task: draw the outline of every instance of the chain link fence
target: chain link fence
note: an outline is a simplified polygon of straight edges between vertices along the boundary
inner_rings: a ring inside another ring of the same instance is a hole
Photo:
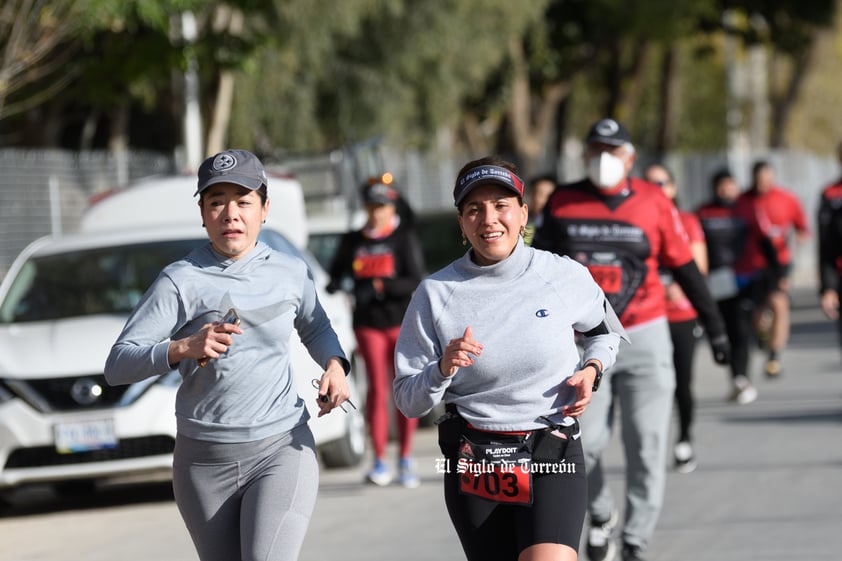
[[[1,149],[0,155],[0,276],[4,275],[16,255],[33,240],[48,235],[58,235],[75,230],[84,211],[92,197],[122,186],[145,176],[174,173],[174,159],[160,154],[132,151],[120,158],[106,152],[74,152],[55,150]]]
[[[147,176],[176,173],[178,169],[175,157],[158,153],[130,151],[120,158],[103,151],[81,153],[57,150],[0,149],[0,233],[3,241],[0,247],[0,277],[4,274],[13,259],[28,243],[44,235],[58,235],[74,231],[91,198]],[[396,177],[396,187],[419,215],[453,212],[452,188],[456,173],[471,156],[456,153],[446,145],[432,151],[401,150],[381,144],[378,138],[343,149],[324,153],[267,159],[267,166],[296,176],[302,184],[308,212],[311,216],[332,216],[350,225],[353,213],[361,208],[358,187],[365,178],[388,171]],[[772,164],[779,183],[792,190],[801,200],[813,229],[821,188],[839,176],[839,163],[832,157],[796,151],[774,151],[761,154],[728,155],[724,153],[671,154],[664,161],[675,174],[681,207],[691,210],[711,197],[710,178],[718,170],[728,166],[741,185],[748,185],[752,163],[762,157]],[[795,284],[815,284],[816,265],[815,236],[795,250],[794,277]],[[557,175],[564,180],[575,180],[585,175],[581,156],[569,155],[560,161]],[[638,156],[637,174],[653,160],[641,152]]]

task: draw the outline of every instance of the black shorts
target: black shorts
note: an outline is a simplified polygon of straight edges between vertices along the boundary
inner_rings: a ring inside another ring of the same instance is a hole
[[[528,506],[495,503],[481,498],[460,493],[459,488],[460,476],[454,468],[444,474],[444,492],[447,509],[468,561],[479,560],[516,560],[519,554],[529,546],[542,543],[564,544],[578,551],[587,505],[587,480],[581,441],[578,437],[569,442],[564,453],[564,469],[554,469],[551,464],[534,460],[532,468],[533,502]],[[457,458],[446,453],[452,466],[456,464]]]

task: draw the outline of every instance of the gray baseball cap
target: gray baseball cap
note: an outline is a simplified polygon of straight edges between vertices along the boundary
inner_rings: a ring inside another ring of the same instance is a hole
[[[198,172],[198,187],[194,196],[199,194],[213,184],[228,183],[239,185],[251,190],[257,190],[263,185],[269,185],[264,167],[260,160],[249,151],[236,149],[229,149],[208,158],[200,165]]]

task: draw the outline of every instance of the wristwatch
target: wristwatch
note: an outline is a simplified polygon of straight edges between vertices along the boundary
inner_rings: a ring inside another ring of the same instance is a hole
[[[587,367],[593,367],[596,373],[592,389],[593,393],[598,390],[602,380],[603,372],[598,363],[594,362],[588,362],[581,368],[583,369]]]

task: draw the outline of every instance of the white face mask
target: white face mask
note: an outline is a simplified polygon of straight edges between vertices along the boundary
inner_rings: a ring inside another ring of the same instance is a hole
[[[624,177],[625,173],[625,165],[622,159],[607,152],[602,152],[597,156],[592,157],[588,162],[588,177],[596,186],[602,189],[611,189],[617,186]]]

